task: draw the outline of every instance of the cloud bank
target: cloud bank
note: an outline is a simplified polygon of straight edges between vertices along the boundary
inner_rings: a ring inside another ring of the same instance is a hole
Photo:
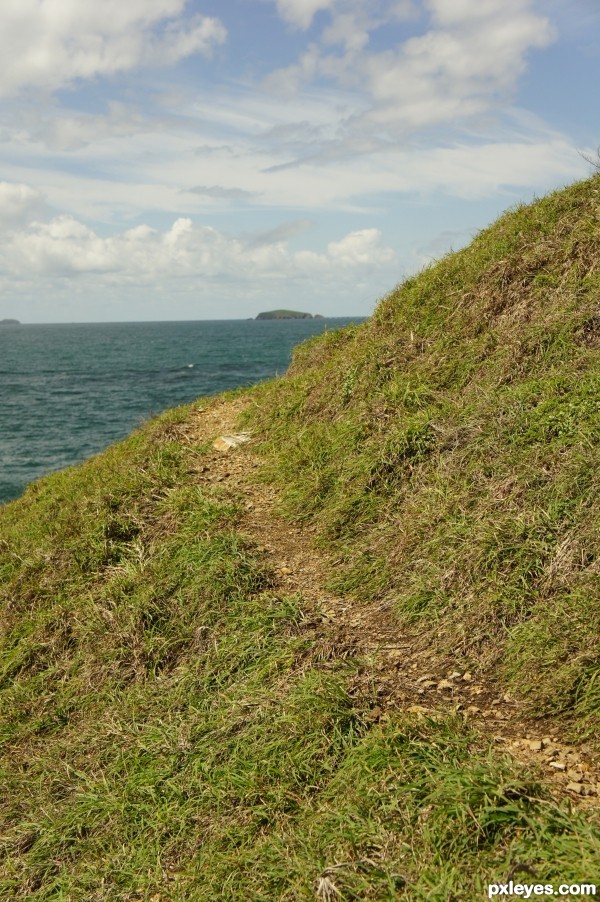
[[[237,237],[183,217],[176,219],[169,229],[161,230],[143,224],[105,238],[67,213],[45,220],[31,219],[31,214],[40,209],[42,200],[38,193],[26,185],[0,183],[0,223],[4,224],[0,254],[0,268],[6,274],[18,278],[107,276],[112,283],[146,284],[158,278],[227,279],[233,283],[259,278],[282,279],[313,272],[339,274],[344,271],[395,263],[395,251],[383,243],[381,232],[373,228],[352,231],[337,241],[329,242],[321,252],[290,250],[288,239],[310,227],[310,223],[303,220],[283,225],[268,232]]]

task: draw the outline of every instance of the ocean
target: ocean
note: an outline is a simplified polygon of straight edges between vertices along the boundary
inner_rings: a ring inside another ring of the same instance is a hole
[[[294,345],[322,331],[341,327],[357,319],[336,318],[323,320],[154,322],[150,323],[25,325],[0,327],[0,504],[18,497],[30,481],[83,460],[131,432],[144,421],[166,409],[201,397],[262,381],[287,369]]]

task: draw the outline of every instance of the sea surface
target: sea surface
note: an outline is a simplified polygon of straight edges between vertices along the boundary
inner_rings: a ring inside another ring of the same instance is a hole
[[[0,327],[0,504],[19,496],[29,482],[50,472],[81,461],[131,432],[144,421],[166,409],[208,395],[262,381],[287,369],[294,345],[326,329],[336,329],[354,320],[337,318],[324,320],[155,322],[147,323],[27,325]]]

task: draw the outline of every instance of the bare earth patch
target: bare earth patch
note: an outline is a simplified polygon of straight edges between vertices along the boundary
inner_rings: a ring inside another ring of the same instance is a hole
[[[239,442],[228,439],[240,435],[239,417],[250,402],[245,398],[212,401],[197,410],[185,429],[185,439],[192,444],[210,444],[211,450],[198,466],[196,477],[199,484],[241,501],[244,513],[240,527],[269,558],[276,573],[276,588],[281,594],[299,596],[304,616],[301,626],[302,634],[313,641],[312,660],[351,659],[360,661],[352,692],[373,722],[385,718],[396,709],[431,717],[456,712],[472,722],[486,739],[492,738],[521,763],[538,765],[554,796],[566,796],[585,807],[597,807],[600,790],[600,762],[587,745],[576,747],[560,742],[560,726],[548,719],[525,720],[517,703],[485,672],[471,673],[454,660],[441,658],[415,637],[403,635],[397,619],[386,602],[334,595],[325,588],[334,563],[316,546],[311,531],[288,523],[277,513],[278,490],[253,478],[263,463],[253,449],[252,437],[245,434]]]

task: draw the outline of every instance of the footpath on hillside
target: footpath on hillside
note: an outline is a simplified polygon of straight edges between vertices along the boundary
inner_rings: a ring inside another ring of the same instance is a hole
[[[254,449],[252,435],[243,435],[247,441],[235,441],[240,432],[239,419],[249,402],[246,397],[205,402],[182,429],[181,438],[192,445],[210,445],[210,452],[200,459],[194,477],[201,486],[237,501],[243,510],[240,528],[268,558],[275,573],[275,589],[285,595],[300,597],[303,614],[300,630],[313,644],[313,660],[352,659],[359,662],[351,691],[372,722],[387,718],[394,709],[434,718],[451,712],[466,717],[487,741],[493,740],[522,764],[537,764],[554,797],[568,797],[581,806],[598,807],[600,792],[600,763],[587,746],[574,747],[561,741],[558,724],[547,720],[525,720],[517,704],[488,674],[459,671],[452,659],[439,659],[427,644],[405,636],[387,601],[338,596],[327,590],[328,575],[335,563],[316,547],[313,529],[291,525],[278,513],[279,491],[256,478],[263,462]]]

